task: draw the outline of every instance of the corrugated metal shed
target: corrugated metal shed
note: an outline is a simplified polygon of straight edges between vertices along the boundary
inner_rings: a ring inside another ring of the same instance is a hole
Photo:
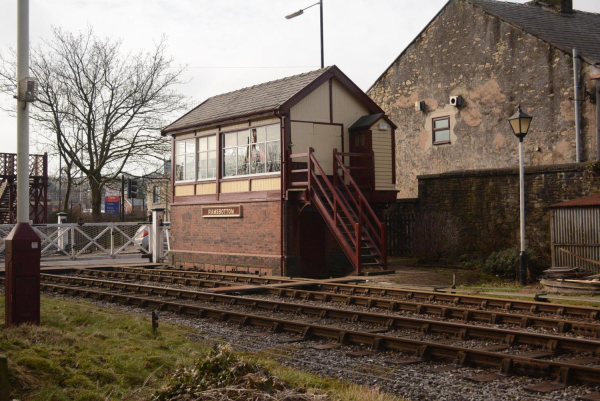
[[[600,271],[600,193],[556,204],[551,206],[551,250],[553,266],[568,267],[578,267],[584,271],[596,273]]]

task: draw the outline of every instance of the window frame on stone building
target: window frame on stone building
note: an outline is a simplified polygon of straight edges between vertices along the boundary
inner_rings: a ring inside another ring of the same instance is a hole
[[[161,187],[158,185],[154,185],[153,187],[152,196],[152,200],[153,204],[161,203]]]
[[[450,138],[450,116],[444,116],[440,117],[432,118],[432,139],[434,145],[449,144],[451,143]],[[436,133],[440,132],[443,131],[448,131],[448,139],[440,140],[436,140]],[[447,125],[443,127],[436,128],[436,123],[440,121],[445,121],[443,120],[447,121]]]

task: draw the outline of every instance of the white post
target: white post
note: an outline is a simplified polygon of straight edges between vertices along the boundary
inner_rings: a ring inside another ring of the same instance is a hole
[[[68,245],[68,229],[65,229],[62,225],[67,223],[67,213],[61,212],[57,213],[58,218],[58,222],[59,226],[57,231],[58,239],[58,245],[61,251],[65,251],[65,246]]]
[[[165,209],[160,207],[152,208],[152,222],[150,236],[150,247],[152,254],[152,263],[159,263],[162,259],[164,255],[164,247],[163,230],[162,226],[164,213]]]
[[[29,110],[25,101],[18,101],[17,104],[17,223],[29,223],[29,114]],[[17,82],[29,76],[29,0],[18,0],[17,65]]]
[[[526,285],[527,281],[526,272],[525,249],[525,198],[524,175],[524,150],[523,139],[521,138],[519,142],[519,162],[520,194],[520,244],[521,246],[519,280],[521,285]]]

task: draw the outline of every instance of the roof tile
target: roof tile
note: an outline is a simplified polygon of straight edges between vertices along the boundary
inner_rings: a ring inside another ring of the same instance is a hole
[[[331,67],[321,69],[249,87],[211,97],[180,118],[163,129],[163,133],[169,132],[201,125],[212,121],[236,117],[262,111],[272,110],[277,108],[324,73]]]
[[[573,48],[577,48],[580,56],[592,63],[600,62],[600,14],[580,11],[575,10],[572,14],[564,14],[547,10],[538,4],[522,4],[510,2],[493,0],[469,0],[489,13],[517,26],[529,33],[542,39],[566,52],[571,52]]]

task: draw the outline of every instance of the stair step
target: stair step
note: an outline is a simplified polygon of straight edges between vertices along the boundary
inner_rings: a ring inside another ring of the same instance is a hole
[[[297,173],[307,173],[308,171],[308,169],[300,169],[296,170],[292,170],[291,172],[292,174]]]
[[[365,267],[366,266],[383,266],[383,264],[381,263],[376,262],[374,263],[361,263],[361,266]]]
[[[306,187],[308,186],[308,182],[292,182],[291,185],[293,187]]]

